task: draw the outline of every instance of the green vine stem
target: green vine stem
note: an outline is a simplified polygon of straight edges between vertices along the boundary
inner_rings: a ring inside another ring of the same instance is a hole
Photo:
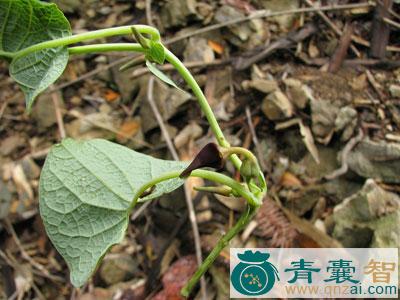
[[[190,293],[197,283],[201,277],[208,269],[216,259],[222,250],[229,244],[230,240],[240,232],[249,222],[253,217],[257,211],[258,207],[248,205],[245,211],[234,226],[220,239],[215,247],[199,267],[195,273],[181,291],[181,293],[184,297],[188,297]]]
[[[231,146],[225,138],[221,129],[203,92],[190,72],[178,58],[171,52],[165,48],[166,60],[173,65],[190,87],[197,98],[200,106],[209,123],[212,130],[220,146],[228,149]],[[97,52],[122,51],[126,51],[145,52],[146,50],[138,44],[126,43],[118,43],[114,44],[98,44],[83,46],[71,47],[69,50],[70,54],[81,54]],[[237,169],[239,169],[241,165],[241,160],[234,154],[229,157]]]
[[[221,152],[224,157],[228,157],[235,154],[242,155],[246,158],[257,164],[258,162],[257,158],[256,157],[252,152],[245,148],[241,147],[231,147],[227,148],[224,148],[220,149]]]
[[[191,172],[190,177],[198,177],[212,181],[232,188],[235,192],[247,200],[248,204],[245,212],[241,216],[235,225],[220,239],[215,247],[199,267],[195,273],[181,291],[183,296],[187,297],[190,293],[201,277],[207,271],[223,249],[228,245],[231,239],[235,236],[246,226],[256,213],[262,202],[263,194],[257,197],[241,184],[233,179],[223,174],[206,170],[198,169]],[[128,212],[129,214],[139,200],[141,195],[148,189],[163,181],[175,178],[178,178],[182,171],[174,171],[166,173],[148,182],[139,189],[135,195],[130,208],[129,208]]]
[[[197,177],[209,180],[229,187],[242,197],[245,198],[249,205],[253,207],[259,207],[261,204],[261,199],[258,198],[252,193],[243,185],[230,177],[223,174],[212,171],[206,170],[198,169],[192,171],[190,177]],[[175,178],[178,178],[182,171],[183,170],[168,172],[148,182],[141,187],[136,193],[134,197],[131,205],[128,211],[129,212],[131,211],[139,200],[141,195],[148,189],[163,181]]]
[[[81,46],[77,46],[68,48],[69,54],[73,55],[77,55],[90,53],[111,52],[115,51],[130,52],[135,52],[144,53],[147,51],[140,44],[136,43],[109,43],[107,44],[96,44]]]
[[[221,130],[209,104],[206,98],[201,89],[194,78],[190,72],[180,60],[171,52],[165,48],[166,54],[166,60],[172,64],[191,88],[193,92],[197,98],[200,106],[206,117],[214,134],[217,139],[219,145],[223,147],[229,148],[231,146],[225,138]],[[231,160],[237,169],[239,169],[241,164],[240,159],[236,155],[232,155]]]
[[[77,43],[88,40],[92,40],[121,35],[132,35],[132,27],[134,27],[137,31],[141,33],[150,35],[153,41],[160,41],[160,36],[159,31],[155,28],[150,26],[144,25],[130,25],[128,26],[123,26],[110,28],[83,33],[65,37],[48,41],[42,42],[20,50],[14,53],[6,52],[2,55],[7,55],[14,58],[26,55],[30,53],[34,52],[48,48],[52,48],[69,45]],[[113,51],[118,51],[117,49]]]

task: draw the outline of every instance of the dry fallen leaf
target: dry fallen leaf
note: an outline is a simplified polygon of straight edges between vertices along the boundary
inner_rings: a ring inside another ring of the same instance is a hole
[[[309,127],[303,124],[304,123],[300,120],[299,122],[300,132],[302,136],[303,140],[304,143],[306,147],[311,154],[314,160],[319,164],[320,162],[319,158],[319,154],[314,142],[313,136]]]
[[[107,102],[113,102],[119,99],[120,98],[120,94],[110,89],[108,89],[105,94],[105,98]]]
[[[301,187],[302,185],[301,181],[293,174],[287,171],[285,171],[281,178],[280,183],[282,186],[287,187]]]
[[[136,120],[127,120],[121,125],[118,131],[117,137],[117,141],[120,142],[122,142],[128,138],[130,138],[134,136],[138,133],[139,130],[141,125],[139,124],[141,123]]]
[[[179,149],[180,148],[186,145],[188,145],[190,140],[195,140],[200,137],[202,136],[203,132],[202,128],[196,123],[195,122],[191,122],[183,128],[176,136],[174,140],[175,147]]]
[[[213,195],[224,205],[230,209],[234,211],[243,212],[246,206],[246,202],[244,198],[228,197],[216,194]]]
[[[208,46],[210,46],[214,52],[215,52],[220,55],[222,55],[224,52],[224,48],[221,44],[217,42],[212,40],[208,40]]]
[[[17,163],[12,170],[12,177],[15,184],[17,188],[19,195],[21,195],[25,193],[28,197],[29,201],[33,199],[33,191],[28,181],[21,165]]]
[[[185,285],[196,270],[197,266],[196,259],[194,255],[191,255],[182,257],[170,266],[166,272],[163,276],[162,281],[164,289],[156,295],[153,299],[162,300],[179,300],[184,299],[180,292],[181,288]]]

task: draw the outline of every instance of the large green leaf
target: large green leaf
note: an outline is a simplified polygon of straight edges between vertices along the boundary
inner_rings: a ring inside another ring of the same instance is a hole
[[[40,212],[47,232],[54,245],[66,261],[70,269],[71,282],[76,286],[82,286],[95,269],[99,261],[110,246],[121,241],[125,232],[129,218],[127,209],[132,201],[135,193],[144,184],[166,172],[183,170],[188,164],[181,162],[160,160],[134,151],[122,146],[103,140],[97,139],[83,142],[67,139],[53,147],[47,158],[41,174],[39,193]],[[158,184],[150,197],[156,197],[174,190],[183,184],[182,179],[176,178]]]
[[[15,54],[19,51],[33,45],[46,41],[64,37],[71,35],[71,31],[69,22],[55,4],[51,4],[35,0],[0,0],[0,51],[11,54]],[[36,96],[56,80],[63,72],[68,62],[68,51],[66,47],[57,47],[59,48],[41,50],[22,56],[17,56],[12,59],[10,66],[10,74],[18,83],[24,92],[27,108],[30,109]]]

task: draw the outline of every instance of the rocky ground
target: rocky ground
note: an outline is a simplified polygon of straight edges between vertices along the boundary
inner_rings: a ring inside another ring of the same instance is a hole
[[[234,247],[400,247],[400,15],[398,0],[388,9],[361,1],[230,0],[212,1],[93,1],[57,0],[58,4],[70,20],[74,33],[128,24],[152,24],[160,29],[165,43],[194,73],[231,144],[250,148],[255,152],[268,179],[269,192],[259,213],[242,234],[231,241]],[[178,291],[196,268],[195,245],[183,188],[154,202],[147,207],[134,212],[125,240],[111,249],[91,281],[81,289],[74,289],[69,282],[67,267],[47,238],[38,211],[38,182],[41,168],[49,148],[66,136],[79,139],[104,138],[157,157],[173,159],[148,99],[150,92],[181,160],[190,160],[213,137],[196,101],[178,75],[167,65],[163,68],[184,91],[177,90],[156,79],[154,87],[149,87],[149,73],[143,65],[120,73],[119,66],[133,57],[129,52],[73,57],[62,77],[50,90],[40,96],[31,115],[26,114],[24,99],[16,84],[9,78],[6,62],[0,64],[0,298],[27,299],[180,299]],[[221,235],[232,225],[244,206],[243,202],[225,197],[194,192],[190,195],[194,202],[203,257],[211,250]],[[207,299],[228,299],[229,248],[220,257],[205,278]],[[320,11],[314,7],[320,4],[355,4],[352,9]],[[128,38],[112,38],[112,42],[133,41]],[[276,16],[265,18],[253,17],[272,12]],[[191,187],[204,184],[198,180],[190,180]],[[247,21],[239,20],[248,16],[254,16]],[[224,23],[236,19],[234,25]],[[201,291],[194,297],[201,299]],[[227,172],[234,170],[228,164]]]

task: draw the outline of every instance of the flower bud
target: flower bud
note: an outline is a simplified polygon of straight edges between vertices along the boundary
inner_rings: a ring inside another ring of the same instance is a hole
[[[242,164],[240,168],[240,172],[243,177],[247,179],[256,178],[258,177],[259,173],[259,169],[258,164],[249,159],[245,159],[242,163]]]
[[[224,160],[222,155],[218,147],[215,143],[210,143],[205,145],[196,156],[189,166],[180,174],[180,178],[188,177],[193,170],[205,167],[209,167],[214,168],[218,170],[224,166]]]

